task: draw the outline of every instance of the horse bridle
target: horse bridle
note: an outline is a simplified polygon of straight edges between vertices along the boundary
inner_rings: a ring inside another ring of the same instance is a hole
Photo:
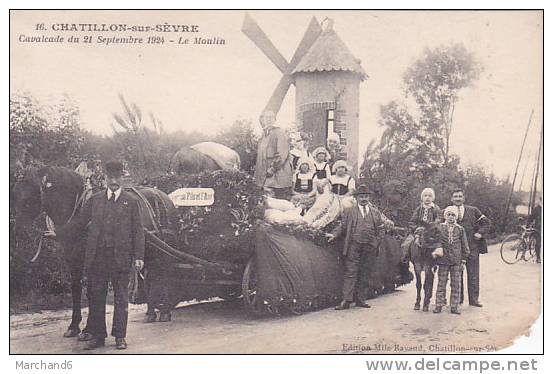
[[[74,217],[80,206],[84,205],[85,195],[91,190],[84,185],[81,193],[76,195],[75,201],[72,213],[66,222],[65,225],[69,223]],[[41,183],[39,184],[41,207],[40,212],[45,212],[44,203],[44,188],[49,188],[53,185],[47,180],[47,174],[42,177]],[[40,255],[42,250],[42,246],[44,237],[41,233],[37,248],[35,254],[30,261],[32,264],[36,261]],[[48,215],[46,215],[46,226],[49,231],[55,231],[55,227],[54,223]]]

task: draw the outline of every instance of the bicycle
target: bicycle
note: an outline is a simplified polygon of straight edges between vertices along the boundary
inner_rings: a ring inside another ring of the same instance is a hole
[[[536,244],[536,229],[530,226],[522,225],[521,224],[522,234],[516,233],[508,235],[502,242],[500,252],[502,260],[507,264],[514,264],[522,260],[526,262],[534,258],[536,254],[535,250]]]

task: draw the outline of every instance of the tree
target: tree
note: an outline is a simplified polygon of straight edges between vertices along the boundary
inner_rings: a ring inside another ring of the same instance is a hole
[[[257,150],[257,145],[258,139],[254,132],[251,121],[247,120],[236,120],[231,126],[220,131],[215,138],[214,141],[225,145],[234,150],[239,154],[241,162],[241,169],[252,175],[255,169]]]
[[[453,120],[456,103],[459,99],[459,92],[473,83],[479,76],[482,69],[472,53],[468,52],[462,44],[457,44],[450,46],[441,46],[434,49],[425,49],[423,56],[407,69],[403,77],[404,88],[406,95],[411,95],[419,106],[421,113],[420,125],[431,136],[436,137],[444,164],[448,164],[450,160],[450,139],[453,127]]]
[[[69,166],[74,165],[83,140],[80,128],[80,116],[78,106],[67,96],[56,102],[45,105],[37,100],[30,93],[12,93],[10,97],[9,135],[10,139],[10,175],[15,175],[17,169],[46,164],[48,165]]]
[[[394,101],[380,107],[380,116],[379,125],[385,127],[379,144],[371,143],[365,153],[364,160],[361,166],[361,180],[373,190],[373,197],[381,208],[392,218],[399,222],[404,222],[409,214],[410,207],[400,202],[412,200],[410,196],[413,192],[419,180],[424,177],[424,171],[432,166],[433,162],[427,139],[419,130],[417,122],[409,113],[407,109],[396,102]]]

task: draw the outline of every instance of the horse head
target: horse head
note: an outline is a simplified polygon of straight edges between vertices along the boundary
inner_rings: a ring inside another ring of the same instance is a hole
[[[37,168],[28,168],[18,178],[12,190],[11,199],[13,210],[15,214],[15,224],[14,229],[16,237],[28,236],[27,230],[31,225],[35,218],[39,215],[42,210],[41,191],[40,179],[37,173]]]
[[[61,167],[47,166],[37,169],[28,169],[23,177],[15,184],[13,192],[16,222],[15,227],[16,236],[26,234],[29,227],[36,218],[41,212],[45,212],[52,220],[56,224],[65,224],[73,212],[75,206],[76,198],[83,189],[83,182],[81,177],[76,173],[70,169]]]

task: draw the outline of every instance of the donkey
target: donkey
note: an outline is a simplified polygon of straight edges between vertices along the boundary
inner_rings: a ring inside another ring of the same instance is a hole
[[[45,212],[57,227],[63,226],[74,216],[80,213],[80,209],[84,204],[84,194],[88,192],[85,188],[81,176],[72,170],[62,167],[47,166],[39,169],[28,169],[23,178],[16,182],[13,190],[15,213],[15,233],[16,237],[28,236],[28,228],[41,212]],[[139,201],[140,211],[143,224],[146,230],[153,232],[163,240],[173,240],[177,222],[177,212],[170,198],[164,193],[156,189],[147,187],[141,187],[133,190]],[[82,320],[81,309],[82,283],[84,266],[86,231],[58,238],[64,249],[64,256],[71,275],[72,313],[71,323],[63,336],[74,337],[81,333],[79,325]],[[145,256],[146,260],[145,267],[151,269],[151,275],[168,272],[156,269],[168,262],[160,255],[147,247]],[[154,299],[147,295],[148,303],[148,313],[153,314],[155,309]],[[156,279],[162,282],[168,281],[163,276],[157,275]],[[88,328],[84,327],[83,334],[88,332]]]
[[[433,250],[440,246],[440,235],[438,223],[432,223],[420,231],[418,239],[413,241],[409,246],[408,259],[413,265],[415,273],[417,294],[415,303],[414,310],[420,310],[421,296],[421,288],[424,288],[423,312],[428,312],[433,290],[434,278],[434,269],[436,265],[435,260],[432,256]],[[425,275],[424,284],[422,282],[422,271]]]

